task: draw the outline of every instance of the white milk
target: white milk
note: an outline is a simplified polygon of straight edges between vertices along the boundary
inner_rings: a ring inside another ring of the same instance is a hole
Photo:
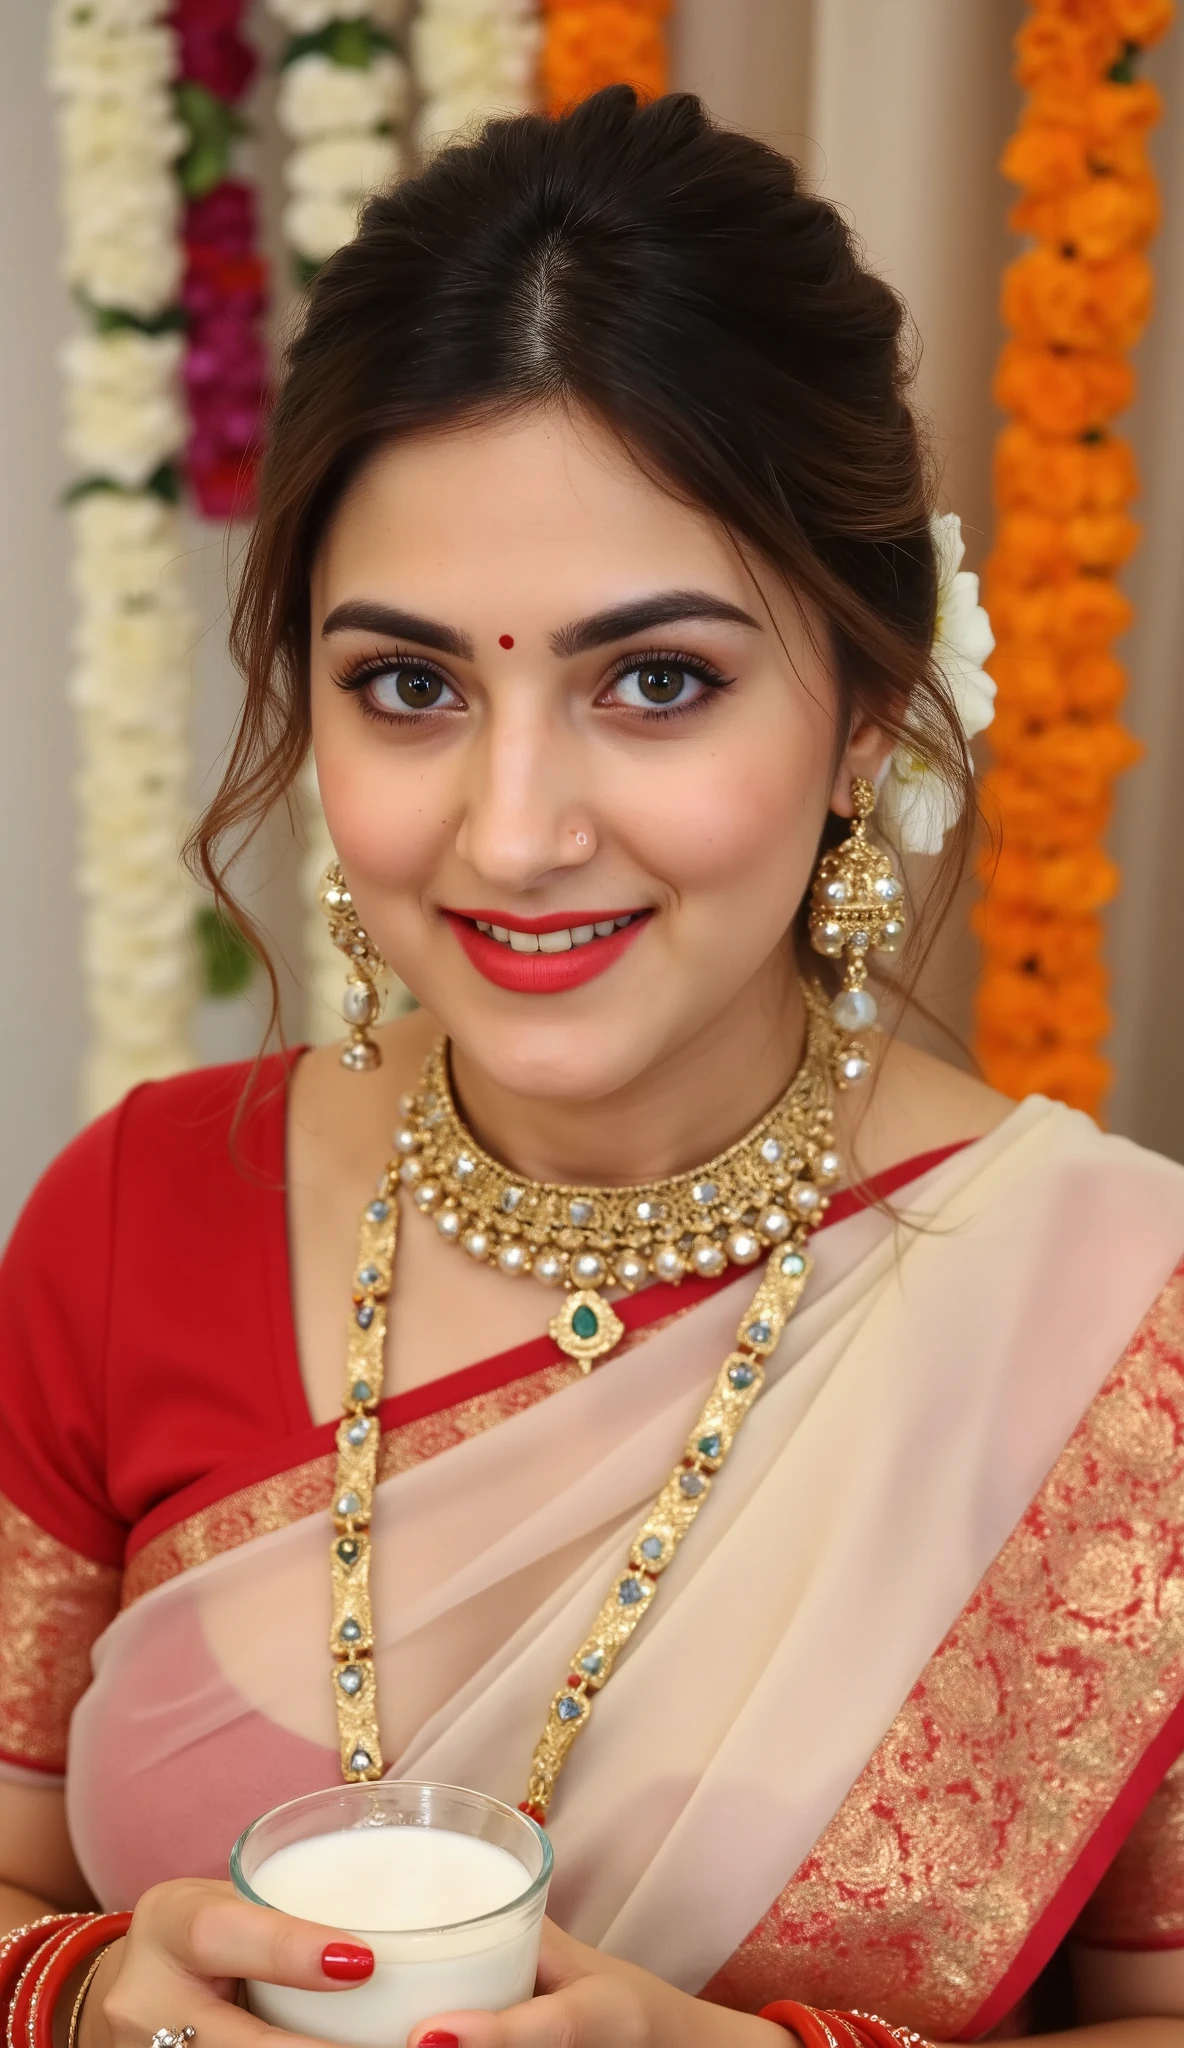
[[[412,1825],[341,1829],[291,1843],[262,1862],[250,1882],[257,1895],[286,1913],[349,1930],[374,1949],[377,1964],[370,1979],[345,1991],[309,1992],[252,1981],[249,1987],[250,2008],[270,2024],[355,2048],[403,2048],[408,2030],[427,2018],[457,2009],[502,2010],[533,1995],[543,1904],[482,1926],[468,1924],[511,1904],[530,1888],[531,1878],[518,1858],[496,1844],[460,1832]]]

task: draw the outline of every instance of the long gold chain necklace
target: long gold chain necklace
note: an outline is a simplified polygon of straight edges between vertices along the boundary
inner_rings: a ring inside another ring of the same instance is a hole
[[[543,1822],[562,1766],[625,1646],[649,1609],[659,1581],[700,1511],[764,1380],[764,1367],[799,1299],[811,1268],[804,1242],[823,1216],[841,1165],[831,1143],[830,1081],[838,1035],[822,993],[807,983],[807,1042],[801,1065],[780,1100],[742,1139],[696,1172],[645,1186],[582,1188],[532,1182],[510,1172],[478,1147],[455,1110],[443,1040],[428,1057],[417,1093],[404,1099],[395,1152],[362,1216],[348,1338],[345,1400],[338,1432],[333,1506],[331,1651],[342,1773],[349,1781],[382,1776],[370,1587],[371,1521],[379,1445],[386,1320],[397,1236],[399,1186],[403,1184],[446,1239],[510,1275],[528,1272],[571,1291],[549,1329],[557,1345],[586,1371],[618,1343],[624,1327],[599,1288],[616,1284],[632,1290],[650,1273],[667,1281],[753,1263],[770,1248],[761,1280],[674,1470],[649,1510],[552,1704],[533,1757],[523,1810]]]

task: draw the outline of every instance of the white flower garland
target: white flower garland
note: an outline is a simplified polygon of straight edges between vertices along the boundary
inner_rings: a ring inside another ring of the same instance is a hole
[[[285,160],[283,230],[303,274],[310,274],[355,235],[362,197],[397,176],[404,166],[403,136],[411,94],[411,77],[405,62],[379,40],[399,23],[401,0],[268,0],[269,10],[296,38],[317,37],[322,47],[299,52],[282,63],[276,102],[277,121],[292,145]],[[306,846],[300,869],[300,896],[304,911],[305,1030],[312,1041],[323,1042],[341,1035],[342,960],[330,941],[317,898],[323,869],[335,856],[319,799],[311,756],[301,779],[300,794]],[[392,985],[395,1007],[406,1001],[405,992]]]
[[[411,55],[418,85],[423,98],[417,124],[418,145],[424,154],[493,114],[523,111],[537,104],[537,66],[542,30],[535,0],[424,0],[410,30]]]
[[[179,514],[165,498],[168,465],[184,444],[186,425],[179,385],[180,334],[150,330],[173,305],[181,277],[180,204],[173,164],[187,142],[170,97],[176,54],[163,0],[54,0],[49,81],[58,98],[64,274],[91,314],[95,330],[69,340],[63,352],[66,444],[84,472],[73,509],[73,586],[78,604],[70,693],[80,725],[79,797],[84,986],[92,1033],[84,1085],[85,1109],[96,1114],[142,1079],[171,1074],[192,1064],[193,968],[187,929],[190,889],[177,857],[187,815],[190,656],[195,630],[186,592]]]
[[[269,0],[270,10],[296,36],[323,35],[327,46],[296,55],[281,70],[276,105],[278,124],[292,142],[283,170],[287,196],[282,223],[286,241],[308,269],[320,265],[356,233],[360,201],[365,194],[396,177],[404,165],[400,129],[406,119],[411,80],[406,64],[391,50],[371,45],[370,30],[392,26],[397,9],[358,5],[348,0]],[[349,62],[334,55],[335,41],[344,27],[354,30]]]
[[[959,568],[965,551],[957,514],[934,515],[930,525],[938,562],[938,612],[933,649],[933,661],[943,677],[967,743],[993,721],[996,685],[982,667],[995,645],[986,611],[978,601],[979,578]],[[943,779],[906,746],[896,747],[885,764],[878,785],[877,816],[902,851],[931,855],[938,853],[959,812],[956,796]]]

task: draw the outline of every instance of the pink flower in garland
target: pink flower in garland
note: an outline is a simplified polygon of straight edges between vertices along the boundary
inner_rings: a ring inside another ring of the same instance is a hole
[[[238,32],[245,0],[177,0],[173,18],[180,48],[181,72],[176,91],[178,109],[190,132],[190,146],[178,169],[188,197],[184,231],[187,262],[181,296],[188,328],[184,372],[191,426],[187,452],[188,478],[200,511],[208,518],[249,517],[253,511],[257,444],[266,397],[267,365],[260,325],[266,304],[268,268],[258,252],[255,196],[251,186],[229,174],[233,144],[242,127],[234,108],[255,75],[257,57]]]
[[[256,450],[266,390],[267,362],[259,324],[266,304],[267,266],[255,250],[254,192],[240,180],[225,180],[204,198],[190,202],[185,227],[188,264],[181,297],[190,323],[184,369],[191,421],[188,462],[190,480],[201,511],[209,518],[247,517],[253,509]]]
[[[238,26],[243,11],[243,0],[182,0],[175,12],[174,25],[180,45],[181,77],[197,82],[216,98],[234,104],[244,95],[256,72],[258,61],[255,53],[241,37]]]

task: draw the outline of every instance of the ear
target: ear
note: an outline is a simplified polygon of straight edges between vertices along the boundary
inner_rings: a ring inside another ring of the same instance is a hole
[[[893,742],[871,719],[861,718],[854,725],[836,769],[830,793],[829,809],[840,816],[849,817],[853,815],[851,784],[854,777],[861,777],[875,784],[892,750]]]

